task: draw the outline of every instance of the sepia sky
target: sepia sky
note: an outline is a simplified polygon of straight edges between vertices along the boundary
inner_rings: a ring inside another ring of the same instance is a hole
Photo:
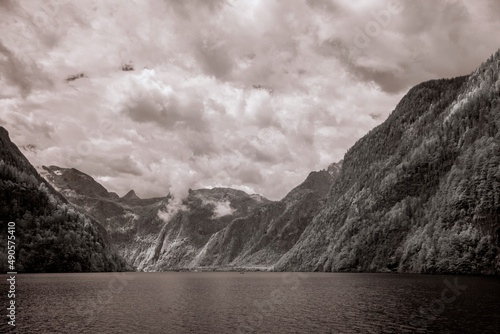
[[[76,168],[92,176],[110,190],[122,195],[133,188],[140,197],[163,196],[170,192],[179,197],[186,196],[188,188],[231,187],[278,200],[305,178],[310,171],[323,169],[342,158],[347,149],[372,128],[384,121],[410,87],[422,81],[468,74],[500,47],[500,1],[464,1],[337,1],[333,0],[189,1],[32,1],[0,0],[0,124],[8,130],[12,139],[35,166],[52,165]],[[133,66],[134,71],[121,71],[125,64]]]

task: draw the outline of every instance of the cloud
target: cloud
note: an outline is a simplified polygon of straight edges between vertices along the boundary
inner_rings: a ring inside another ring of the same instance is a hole
[[[204,120],[202,100],[197,97],[196,92],[185,89],[174,90],[170,85],[167,85],[156,77],[154,71],[145,69],[139,76],[132,80],[132,84],[125,88],[124,94],[131,94],[123,100],[124,105],[122,111],[123,114],[136,122],[149,122],[157,124],[169,130],[180,129],[192,129],[198,131],[204,131]]]
[[[128,174],[135,176],[141,176],[143,173],[138,164],[134,159],[132,156],[126,155],[124,155],[120,158],[116,159],[109,162],[109,168],[119,173]]]
[[[213,204],[215,204],[214,213],[214,218],[218,218],[229,215],[233,214],[235,210],[230,206],[230,202],[229,201],[225,201],[223,202],[217,202]]]
[[[495,1],[400,1],[368,1],[351,2],[318,0],[287,1],[155,1],[138,4],[111,0],[95,2],[73,1],[29,3],[0,1],[0,118],[16,144],[27,147],[33,143],[38,149],[24,152],[34,164],[77,168],[101,180],[105,187],[122,195],[133,189],[142,197],[173,195],[178,205],[190,188],[230,187],[261,194],[271,199],[279,199],[306,177],[310,171],[326,168],[330,163],[342,159],[345,152],[354,142],[386,118],[406,91],[423,80],[468,74],[498,48],[500,24],[494,15],[499,9]],[[67,77],[84,72],[84,77],[68,82]],[[121,66],[131,63],[134,71],[122,71]]]
[[[46,78],[43,72],[35,62],[25,63],[22,59],[18,58],[0,41],[0,80],[4,79],[7,86],[17,87],[21,96],[24,97],[31,93],[32,90],[36,88],[41,89],[49,88],[52,84],[50,80]]]
[[[352,75],[360,81],[376,83],[383,91],[390,93],[398,93],[419,82],[432,78],[455,76],[459,73],[468,73],[498,48],[499,39],[487,42],[485,32],[498,28],[498,23],[484,15],[488,1],[480,1],[473,4],[463,1],[445,1],[441,2],[397,0],[385,2],[381,1],[373,2],[366,6],[354,7],[346,3],[342,3],[345,19],[334,21],[332,16],[328,16],[333,23],[324,23],[330,27],[320,37],[322,42],[321,47],[324,52],[340,59]],[[392,7],[391,4],[397,3],[400,7]]]

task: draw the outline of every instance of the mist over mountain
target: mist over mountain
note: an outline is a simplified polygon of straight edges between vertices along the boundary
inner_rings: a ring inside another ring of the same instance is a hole
[[[37,173],[35,169],[11,141],[6,130],[0,126],[0,221],[3,231],[7,231],[7,222],[15,222],[14,240],[16,247],[16,254],[15,269],[19,272],[69,272],[92,271],[120,271],[128,268],[124,260],[118,256],[110,244],[107,232],[96,220],[91,218],[82,210],[71,204]],[[7,269],[7,234],[3,232],[0,236],[1,245],[0,264],[3,271],[13,271]]]

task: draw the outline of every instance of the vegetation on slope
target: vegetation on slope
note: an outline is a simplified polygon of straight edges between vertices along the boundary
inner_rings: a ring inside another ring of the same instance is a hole
[[[42,179],[14,144],[10,142],[7,131],[0,127],[0,223],[4,232],[0,236],[0,265],[3,271],[7,271],[7,222],[15,222],[16,262],[16,271],[21,272],[69,272],[92,271],[121,271],[126,269],[126,263],[111,249],[105,230],[97,223],[87,217],[65,201],[55,190]]]
[[[431,273],[498,273],[500,269],[499,245],[500,225],[500,62],[499,51],[470,76],[429,81],[412,88],[386,121],[357,142],[345,155],[342,171],[331,189],[327,205],[316,217],[294,248],[279,261],[276,270],[363,271],[389,271]]]

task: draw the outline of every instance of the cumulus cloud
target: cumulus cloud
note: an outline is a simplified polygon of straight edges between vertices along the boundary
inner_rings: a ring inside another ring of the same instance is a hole
[[[36,3],[0,1],[0,122],[19,146],[36,145],[37,149],[24,151],[32,163],[77,168],[101,180],[105,187],[122,195],[133,189],[142,197],[173,195],[173,206],[165,209],[167,219],[179,208],[189,189],[208,187],[230,187],[278,199],[303,180],[311,170],[322,169],[339,159],[354,142],[386,118],[406,91],[423,80],[468,74],[498,48],[500,24],[496,18],[500,10],[496,1],[432,1],[386,0],[349,2],[332,0],[268,1],[153,1],[145,3],[108,1],[51,1]],[[81,73],[85,76],[68,82],[67,77]],[[122,71],[123,64],[133,64],[133,71]]]

